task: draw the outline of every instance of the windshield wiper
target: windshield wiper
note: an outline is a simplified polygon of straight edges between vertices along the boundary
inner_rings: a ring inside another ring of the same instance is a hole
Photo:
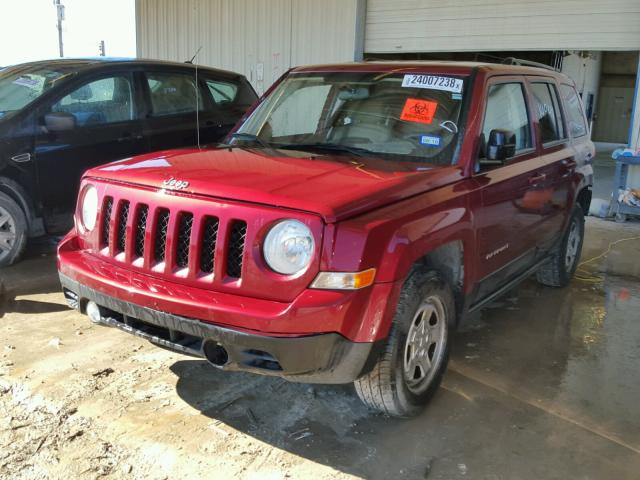
[[[229,135],[229,138],[232,139],[236,138],[243,141],[246,141],[255,143],[266,149],[272,149],[275,147],[270,144],[263,139],[256,135],[247,133],[240,132],[236,132]],[[228,147],[237,146],[230,144],[221,144],[221,146]]]
[[[321,150],[333,152],[347,153],[359,156],[377,155],[377,152],[362,148],[339,144],[327,143],[317,142],[319,143],[281,144],[277,144],[273,146],[280,149],[295,149],[304,151],[305,150]]]

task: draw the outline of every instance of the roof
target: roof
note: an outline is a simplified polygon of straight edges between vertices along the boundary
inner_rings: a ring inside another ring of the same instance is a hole
[[[516,75],[521,74],[555,76],[565,76],[559,72],[549,69],[531,66],[502,64],[498,63],[482,62],[446,61],[411,61],[375,61],[355,62],[335,64],[313,65],[298,67],[292,70],[296,73],[328,72],[335,71],[389,72],[396,71],[404,72],[415,71],[436,71],[440,73],[446,72],[459,75],[469,74],[475,70],[481,70],[493,73],[512,74]]]
[[[42,60],[13,65],[10,67],[37,66],[56,66],[69,69],[84,70],[103,67],[107,65],[111,65],[124,64],[134,66],[162,66],[186,68],[196,68],[195,64],[184,62],[175,62],[151,59],[132,58],[124,57],[85,57],[83,58],[65,58]],[[198,69],[201,69],[234,76],[242,76],[239,73],[212,67],[197,65]]]

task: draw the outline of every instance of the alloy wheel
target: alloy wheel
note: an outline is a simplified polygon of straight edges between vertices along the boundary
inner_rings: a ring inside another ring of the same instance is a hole
[[[0,260],[4,259],[5,257],[9,255],[15,244],[17,236],[15,219],[11,216],[7,210],[0,206]]]
[[[436,296],[429,296],[420,306],[415,314],[408,332],[404,350],[403,369],[408,389],[414,393],[419,394],[427,388],[439,368],[444,356],[447,332],[447,322],[444,305],[441,299]]]
[[[578,255],[578,251],[580,244],[581,237],[578,222],[574,219],[571,224],[569,233],[568,235],[566,248],[565,253],[565,269],[569,272],[573,267]]]

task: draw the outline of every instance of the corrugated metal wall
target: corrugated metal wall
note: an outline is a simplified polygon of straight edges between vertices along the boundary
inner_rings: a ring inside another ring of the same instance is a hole
[[[371,53],[461,51],[550,50],[640,50],[640,0],[449,0],[445,2],[437,0],[367,0],[365,51]]]
[[[202,45],[198,60],[199,64],[237,71],[246,75],[260,94],[289,67],[303,64],[348,61],[354,60],[359,48],[357,37],[357,15],[364,15],[362,0],[136,0],[137,46],[139,57],[181,61],[189,60]]]

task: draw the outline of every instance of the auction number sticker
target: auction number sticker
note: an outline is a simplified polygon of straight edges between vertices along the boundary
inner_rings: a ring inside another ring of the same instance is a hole
[[[402,87],[406,87],[430,89],[446,91],[457,93],[462,93],[463,80],[450,77],[414,74],[406,74],[403,79]]]

